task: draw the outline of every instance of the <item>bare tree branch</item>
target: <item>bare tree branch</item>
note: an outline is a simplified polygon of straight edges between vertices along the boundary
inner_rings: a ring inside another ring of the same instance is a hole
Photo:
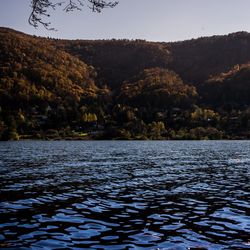
[[[43,20],[45,19],[43,18],[49,17],[51,16],[47,13],[50,9],[55,10],[57,6],[64,6],[63,11],[68,12],[76,10],[82,10],[83,5],[84,7],[84,2],[88,2],[88,6],[93,12],[97,12],[99,13],[105,8],[111,8],[115,7],[118,3],[118,1],[114,1],[98,0],[66,0],[63,2],[55,2],[53,3],[54,0],[31,0],[31,6],[32,10],[28,20],[30,25],[34,26],[36,28],[40,25],[44,26],[46,29],[50,30],[54,30],[56,29],[50,27],[51,23]]]
[[[88,6],[91,8],[93,12],[97,12],[100,13],[102,9],[107,8],[111,8],[115,7],[118,3],[118,1],[112,2],[107,2],[103,0],[88,0],[89,3],[91,3],[91,6]]]
[[[70,11],[77,10],[81,10],[81,7],[84,6],[83,2],[80,0],[76,0],[76,2],[72,1],[74,0],[69,0],[68,4],[65,6],[64,11],[68,12]]]

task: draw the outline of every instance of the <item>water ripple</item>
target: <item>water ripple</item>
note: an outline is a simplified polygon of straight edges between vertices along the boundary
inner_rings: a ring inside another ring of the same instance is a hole
[[[0,142],[0,249],[7,249],[198,249],[250,249],[250,142],[245,141],[197,142],[104,142]]]

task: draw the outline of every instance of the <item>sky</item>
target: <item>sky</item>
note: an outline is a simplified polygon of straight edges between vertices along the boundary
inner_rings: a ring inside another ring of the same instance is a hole
[[[221,35],[239,31],[245,31],[250,32],[250,0],[119,0],[119,4],[113,9],[106,9],[101,13],[93,13],[89,8],[85,6],[82,11],[75,11],[71,13],[65,13],[59,8],[51,13],[50,21],[53,28],[57,29],[57,31],[48,31],[41,26],[37,29],[28,24],[28,18],[31,10],[30,5],[30,0],[0,0],[0,26],[12,28],[33,35],[58,38],[69,39],[145,39],[151,41],[177,41],[213,35]],[[53,1],[61,1],[59,0],[50,0]]]

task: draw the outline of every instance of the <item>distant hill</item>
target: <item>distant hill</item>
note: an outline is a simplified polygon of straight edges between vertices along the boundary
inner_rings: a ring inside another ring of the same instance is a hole
[[[0,70],[1,82],[0,103],[2,104],[13,106],[24,104],[25,105],[30,102],[47,102],[54,105],[60,98],[62,102],[71,98],[78,101],[82,98],[93,97],[96,93],[98,89],[95,85],[94,79],[95,73],[94,69],[78,59],[67,53],[59,50],[52,46],[44,39],[35,38],[21,33],[6,29],[0,29]]]
[[[101,78],[108,81],[108,83],[114,86],[134,75],[146,68],[151,68],[155,67],[168,68],[179,74],[185,81],[197,84],[210,78],[210,77],[229,70],[235,65],[248,63],[250,60],[250,34],[246,32],[238,32],[227,35],[206,37],[179,42],[168,43],[166,42],[149,42],[142,40],[137,40],[133,41],[127,40],[101,40],[93,41],[77,40],[73,41],[67,40],[55,40],[54,45],[76,56],[96,68]]]
[[[220,74],[220,73],[229,71],[234,65],[244,64],[250,62],[250,34],[246,32],[236,32],[228,35],[207,37],[180,42],[172,43],[168,43],[168,48],[171,53],[172,57],[170,68],[177,72],[185,81],[189,81],[198,84],[208,79],[212,76]]]
[[[98,73],[99,80],[115,88],[119,87],[123,81],[137,74],[146,68],[160,67],[167,68],[170,62],[171,57],[166,44],[154,43],[141,40],[129,41],[131,40],[101,40],[91,41],[77,40],[73,41],[67,40],[55,40],[53,43],[56,47],[73,55],[84,61],[88,64],[94,66]]]
[[[30,138],[48,138],[91,138],[108,139],[112,138],[129,139],[140,138],[157,139],[191,139],[250,138],[250,84],[250,33],[240,32],[222,36],[207,37],[180,42],[170,43],[149,42],[142,40],[99,40],[95,41],[83,40],[67,40],[51,39],[32,36],[6,28],[0,28],[0,138],[5,139]]]

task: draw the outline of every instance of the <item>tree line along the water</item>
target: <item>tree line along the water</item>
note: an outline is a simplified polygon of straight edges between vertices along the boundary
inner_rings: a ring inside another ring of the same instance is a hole
[[[250,66],[248,62],[250,58],[246,52],[250,49],[250,35],[246,33],[232,34],[228,36],[204,38],[176,43],[155,43],[142,40],[109,40],[89,41],[79,40],[73,41],[44,38],[31,36],[5,28],[1,28],[0,33],[0,136],[1,140],[20,139],[179,139],[241,139],[250,137]],[[225,47],[229,50],[223,49],[218,53],[221,47]]]

